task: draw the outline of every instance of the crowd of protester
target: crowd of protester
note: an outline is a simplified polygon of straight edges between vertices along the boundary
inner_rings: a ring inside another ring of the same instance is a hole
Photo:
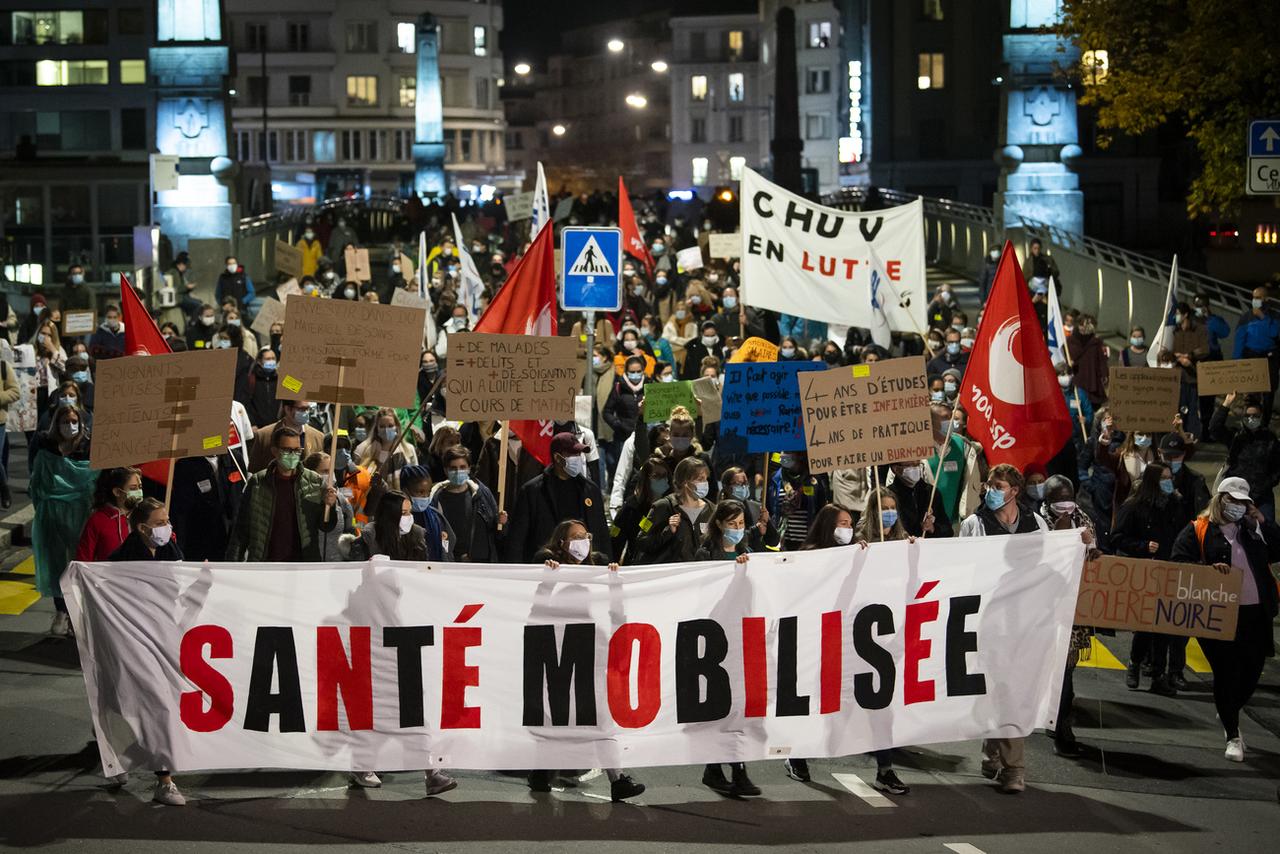
[[[1063,394],[1078,430],[1058,455],[1035,466],[988,465],[983,447],[971,438],[959,394],[982,311],[966,312],[948,283],[930,296],[925,335],[895,334],[891,348],[879,347],[857,327],[834,341],[825,322],[747,308],[738,298],[739,262],[713,259],[703,270],[685,271],[674,261],[677,250],[702,243],[717,225],[694,210],[675,213],[645,206],[639,222],[653,260],[626,258],[622,309],[599,319],[591,358],[595,404],[590,421],[558,423],[545,465],[510,436],[507,466],[500,466],[501,424],[449,421],[437,380],[446,369],[449,337],[472,325],[458,298],[460,263],[451,228],[437,218],[413,224],[426,229],[430,253],[410,280],[400,254],[417,255],[408,227],[368,282],[347,278],[342,249],[361,244],[362,224],[341,213],[309,217],[297,244],[303,258],[302,293],[319,298],[389,302],[396,289],[428,284],[440,337],[422,351],[416,408],[344,407],[338,424],[327,406],[277,399],[277,366],[289,344],[279,323],[257,337],[247,328],[261,293],[235,258],[227,258],[210,304],[197,299],[185,255],[174,262],[183,319],[160,326],[172,349],[234,348],[239,358],[232,422],[241,441],[227,455],[179,461],[168,511],[160,501],[164,487],[130,468],[89,471],[95,364],[125,351],[119,308],[107,304],[100,329],[85,338],[61,339],[58,312],[87,303],[81,268],[73,267],[57,305],[37,295],[25,317],[8,310],[8,344],[33,344],[37,359],[39,427],[28,435],[39,590],[55,600],[54,635],[72,632],[57,581],[69,560],[336,561],[383,555],[402,560],[625,567],[699,560],[734,561],[748,572],[753,552],[872,546],[878,541],[1076,529],[1095,552],[1176,560],[1244,570],[1237,637],[1200,642],[1213,667],[1214,701],[1227,738],[1226,758],[1243,759],[1238,719],[1270,654],[1278,593],[1267,563],[1280,559],[1273,490],[1280,479],[1280,441],[1271,427],[1272,395],[1200,399],[1194,386],[1196,361],[1261,355],[1280,365],[1280,320],[1263,288],[1236,324],[1234,352],[1223,352],[1230,328],[1204,295],[1177,306],[1176,324],[1202,347],[1158,354],[1160,363],[1182,373],[1183,405],[1164,433],[1118,430],[1107,407],[1109,367],[1145,363],[1150,342],[1143,328],[1132,328],[1123,349],[1107,346],[1092,315],[1066,311],[1067,360],[1057,366]],[[910,354],[926,357],[936,449],[931,458],[869,469],[813,475],[802,450],[749,459],[724,452],[714,424],[679,406],[663,422],[645,422],[643,402],[649,384],[722,375],[727,358],[753,335],[779,344],[778,359],[850,365]],[[1125,683],[1170,696],[1186,688],[1186,639],[1142,633],[1135,637]],[[483,214],[467,219],[467,246],[492,297],[528,245],[522,227]],[[1076,626],[1052,743],[1064,757],[1080,755],[1071,724],[1074,666],[1092,647],[1093,628]],[[984,741],[982,771],[1008,793],[1026,785],[1023,739]],[[759,795],[744,765],[707,765],[702,783],[728,796]],[[1029,288],[1040,315],[1058,270],[1036,243],[1026,261]],[[575,199],[571,221],[595,224],[616,215],[616,199],[597,193]],[[1212,483],[1187,465],[1206,441],[1227,446],[1226,461]],[[897,795],[908,794],[887,750],[876,752],[875,788]],[[639,794],[643,786],[618,768],[607,772],[615,800]],[[156,800],[177,805],[184,799],[166,771],[157,768]],[[10,365],[3,366],[0,415],[18,398]],[[457,782],[436,768],[425,773],[428,794],[449,790]],[[796,757],[784,763],[789,777],[808,781],[808,762]],[[534,770],[528,785],[545,791],[558,771]],[[582,332],[580,316],[561,316],[561,334]],[[353,775],[361,786],[381,785],[374,769]],[[994,258],[980,286],[989,290]]]

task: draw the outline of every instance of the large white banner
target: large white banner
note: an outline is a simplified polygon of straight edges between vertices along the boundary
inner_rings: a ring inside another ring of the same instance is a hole
[[[627,767],[856,754],[880,748],[992,736],[1024,736],[1055,714],[1084,554],[1078,531],[1003,537],[897,542],[810,552],[754,554],[746,566],[712,562],[621,569],[370,562],[318,564],[73,563],[63,579],[106,775],[132,768],[187,770],[239,768],[352,769]]]
[[[741,186],[742,298],[749,305],[839,325],[873,327],[873,286],[878,306],[883,306],[891,330],[920,333],[926,326],[926,269],[922,201],[864,213],[842,211],[817,204],[768,181],[751,169],[745,169]]]

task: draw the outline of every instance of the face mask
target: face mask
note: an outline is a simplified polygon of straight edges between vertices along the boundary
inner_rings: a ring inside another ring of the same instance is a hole
[[[1184,319],[1184,315],[1180,313],[1175,313],[1175,323],[1180,325]]]
[[[1043,500],[1046,490],[1046,485],[1043,483],[1027,484],[1027,492],[1030,497],[1037,501]]]
[[[126,503],[136,503],[142,500],[144,493],[140,488],[135,490],[129,490],[125,492]]]
[[[656,495],[664,495],[667,491],[669,487],[669,480],[665,478],[651,478],[649,481],[650,491]]]
[[[469,469],[452,469],[447,472],[447,477],[450,484],[454,486],[464,486],[469,480]]]
[[[623,346],[624,350],[629,351],[634,351],[637,346],[637,341],[628,339],[623,342]]]
[[[286,471],[293,471],[299,464],[302,454],[298,451],[291,451],[289,452],[282,452],[279,458],[279,464],[282,469]]]
[[[660,382],[667,383],[676,381],[673,374],[668,373],[664,374],[660,377]]]
[[[345,288],[343,292],[345,298],[349,300],[355,299],[356,295],[356,290],[353,288]]]
[[[736,546],[743,538],[745,534],[745,529],[734,529],[728,528],[723,530],[723,538],[725,543]]]
[[[324,272],[323,277],[328,281],[332,281],[336,277],[336,273],[331,270]]]
[[[580,454],[565,458],[565,468],[570,477],[577,477],[582,475],[585,471],[586,462],[584,457]]]
[[[202,315],[201,322],[204,326],[209,327],[213,326],[215,322],[215,317],[212,315]]]
[[[1071,376],[1066,374],[1057,376],[1058,382],[1061,388],[1065,389],[1070,387],[1072,380]]]
[[[643,372],[626,372],[627,379],[633,384],[637,384],[643,381],[644,377]]]
[[[1004,491],[990,488],[986,492],[984,498],[985,505],[991,510],[997,510],[1004,506],[1007,502]]]
[[[881,513],[881,521],[882,525],[886,530],[892,528],[898,520],[898,511],[894,509],[892,510],[883,510]]]
[[[1062,516],[1069,515],[1075,512],[1077,506],[1074,501],[1058,501],[1050,504],[1050,509],[1055,516]]]
[[[1260,428],[1262,423],[1261,417],[1257,416],[1247,416],[1244,420],[1244,424],[1248,430],[1256,430]]]
[[[675,312],[675,317],[679,320],[685,319],[687,315],[687,311],[684,309],[680,309]],[[659,284],[665,284],[665,280],[660,278],[658,279]]]
[[[307,241],[311,241],[315,239],[315,233],[309,230],[304,233],[304,237]]]
[[[695,495],[699,498],[705,498],[709,491],[709,482],[705,481],[693,483],[693,490]]]
[[[273,359],[271,360],[264,360],[261,364],[265,373],[274,373],[277,368],[277,361]]]
[[[351,464],[350,452],[345,449],[338,449],[335,459],[336,466],[338,470],[343,471],[347,470]]]
[[[414,522],[412,515],[401,515],[399,522],[399,531],[401,535],[405,535],[409,534],[413,526]]]
[[[943,291],[940,295],[942,301],[949,304],[952,300],[952,294],[948,291]]]
[[[1162,493],[1169,495],[1173,494],[1174,490],[1174,484],[1172,479],[1161,479],[1159,483]]]
[[[962,433],[964,429],[963,422],[953,419],[951,423],[953,433]]]
[[[1093,334],[1095,330],[1094,324],[1082,324],[1079,329],[1080,333],[1084,336],[1089,336]]]
[[[936,351],[942,349],[944,345],[942,340],[934,338],[930,338],[928,342],[928,346],[931,351]]]
[[[634,268],[624,268],[623,272],[624,276],[629,278],[634,276],[636,272]]]
[[[796,469],[798,465],[797,460],[792,455],[786,454],[780,455],[780,467],[791,472]]]
[[[642,285],[636,285],[632,287],[632,293],[637,296],[643,296],[645,292],[645,287]]]
[[[580,562],[586,559],[590,553],[590,540],[586,538],[568,540],[567,551],[576,561]]]
[[[63,422],[60,426],[60,433],[65,438],[72,438],[78,436],[80,431],[80,424],[77,422]]]
[[[1209,313],[1205,307],[1195,307],[1194,312],[1197,317],[1204,317]]]
[[[714,347],[718,343],[719,339],[718,336],[702,336],[701,341],[705,347],[710,348]]]
[[[397,428],[391,427],[388,427],[379,429],[379,434],[384,442],[390,442],[394,440],[398,431]]]
[[[227,339],[219,339],[216,343],[216,347],[219,349],[227,349],[231,347],[231,342]]]
[[[701,304],[702,300],[701,296],[695,294],[689,298],[689,303],[694,306]]]
[[[664,244],[658,243],[653,243],[651,247],[652,254],[656,256],[662,255],[665,250]]]
[[[448,331],[454,332],[458,331],[464,327],[466,322],[466,319],[462,317],[452,317],[446,324]]]
[[[367,437],[367,428],[363,427],[355,427],[352,432],[356,441],[359,442],[363,442]]]
[[[930,392],[930,398],[932,403],[942,403],[944,400],[944,395],[943,391],[936,390]]]
[[[974,342],[974,338],[962,338],[960,343],[963,349],[972,349]]]
[[[949,355],[958,355],[960,351],[960,345],[958,341],[956,342],[948,342],[946,345],[946,350]]]
[[[726,309],[734,309],[737,305],[737,298],[732,296],[727,296],[722,299],[723,305]]]
[[[167,544],[172,538],[172,525],[164,525],[152,528],[148,536],[152,544],[157,547]]]
[[[948,383],[944,383],[944,391],[946,395],[950,396],[954,396],[957,391],[957,384],[950,382],[946,382]]]
[[[898,476],[908,485],[913,485],[917,483],[921,476],[920,466],[908,466],[903,468]]]
[[[992,250],[989,254],[989,259],[993,262],[998,262],[999,258],[999,250]]]
[[[853,529],[850,527],[836,527],[833,531],[833,536],[836,543],[840,545],[847,545],[852,542],[853,536]]]
[[[838,365],[841,360],[841,353],[834,351],[829,351],[824,354],[824,360],[827,364],[834,365]]]
[[[83,284],[84,280],[84,276],[81,274],[72,274],[70,278],[72,284],[77,285]]]
[[[1242,504],[1224,502],[1222,505],[1222,514],[1228,521],[1237,522],[1244,517],[1246,510],[1246,506]]]
[[[394,274],[399,275],[401,271],[401,266],[398,264],[393,264],[391,268],[393,273]]]
[[[1257,298],[1251,300],[1252,307],[1255,309],[1262,309],[1264,302],[1264,300]]]
[[[1134,445],[1139,448],[1145,448],[1150,446],[1151,442],[1150,436],[1144,435],[1134,435]]]
[[[600,368],[605,365],[605,361],[603,357],[597,356],[593,356],[593,366],[596,368]]]
[[[744,484],[731,486],[729,490],[731,496],[735,499],[741,501],[746,501],[749,496],[749,488]]]
[[[226,267],[228,273],[233,274],[237,272],[238,267],[234,264],[227,264]]]
[[[779,349],[779,355],[785,358],[792,358],[795,354],[795,347],[783,347]]]
[[[59,405],[66,407],[73,407],[77,405],[77,399],[73,397],[64,396],[59,398]]]
[[[298,426],[304,426],[309,422],[310,416],[310,409],[296,409],[293,414],[293,419]]]
[[[89,371],[88,370],[72,372],[71,377],[76,383],[83,384],[89,382],[91,378]]]

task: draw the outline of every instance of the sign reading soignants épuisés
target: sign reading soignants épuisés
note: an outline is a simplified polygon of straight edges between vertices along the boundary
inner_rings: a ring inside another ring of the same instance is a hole
[[[810,362],[787,362],[783,363],[746,363],[726,364],[725,370],[718,444],[723,452],[734,454],[805,450],[798,373],[824,370],[825,364]]]

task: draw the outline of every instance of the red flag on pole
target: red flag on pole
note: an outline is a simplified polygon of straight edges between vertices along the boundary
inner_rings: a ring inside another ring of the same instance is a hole
[[[476,324],[475,332],[521,335],[557,335],[553,228],[542,228],[525,254]],[[520,439],[524,449],[545,465],[551,464],[550,444],[554,431],[554,421],[514,421],[509,424],[512,432]]]
[[[120,305],[125,327],[126,356],[168,354],[172,351],[153,319],[125,275],[120,273]],[[169,461],[141,463],[138,467],[143,476],[160,484],[168,484]]]
[[[655,263],[647,245],[641,236],[628,193],[621,176],[619,176],[619,225],[622,231],[624,251],[644,263],[649,274],[652,275]]]
[[[960,400],[969,415],[968,433],[983,446],[990,464],[1010,463],[1023,470],[1032,463],[1045,464],[1058,453],[1071,436],[1072,424],[1012,243],[1006,242],[968,363]]]

